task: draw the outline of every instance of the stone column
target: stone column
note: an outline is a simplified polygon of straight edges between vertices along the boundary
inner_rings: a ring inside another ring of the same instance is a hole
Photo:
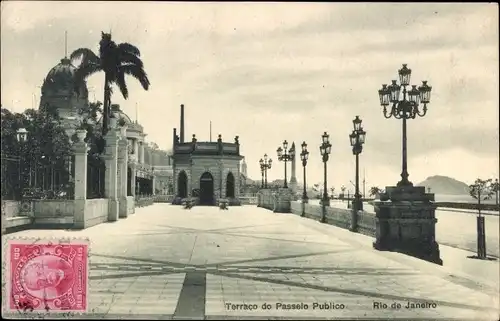
[[[133,147],[133,157],[132,157],[134,161],[138,162],[139,161],[138,152],[139,154],[138,145],[138,141],[135,137],[132,141]]]
[[[131,194],[135,199],[136,193],[136,163],[130,163],[131,171]]]
[[[240,187],[241,181],[240,176],[241,178],[240,166],[237,166],[237,176],[235,178],[235,198],[239,200],[240,194]]]
[[[188,191],[187,195],[188,197],[192,197],[193,196],[192,193],[193,171],[193,160],[194,159],[190,158],[189,163],[189,169],[188,186]]]
[[[140,144],[140,152],[139,157],[140,155],[140,161],[138,161],[142,164],[144,164],[144,154],[145,150],[144,146],[144,142],[141,141]]]
[[[119,210],[119,217],[124,218],[128,217],[127,185],[128,153],[128,144],[126,138],[122,137],[118,144],[118,159],[117,163],[118,171],[118,188]]]
[[[86,208],[87,186],[87,153],[89,149],[87,143],[82,141],[74,144],[73,146],[75,171],[74,172],[74,202],[75,200],[74,209],[74,228],[81,229],[86,228]]]
[[[178,190],[177,183],[178,179],[177,175],[177,170],[175,165],[173,165],[172,170],[172,178],[173,192],[174,200],[177,195],[178,197]]]
[[[293,151],[294,149],[294,156],[291,161],[291,176],[289,184],[290,187],[292,192],[292,196],[294,200],[295,200],[297,189],[296,169],[296,161],[297,153],[296,155],[295,145],[293,141],[292,146]]]
[[[117,176],[118,164],[117,160],[118,148],[118,136],[119,130],[114,129],[110,129],[110,130],[105,137],[106,144],[104,157],[106,165],[105,180],[105,196],[108,200],[108,221],[117,221],[119,216],[118,187],[118,180]]]
[[[152,193],[153,197],[156,193],[155,191],[156,187],[156,177],[154,173],[154,172],[153,170],[152,181]]]

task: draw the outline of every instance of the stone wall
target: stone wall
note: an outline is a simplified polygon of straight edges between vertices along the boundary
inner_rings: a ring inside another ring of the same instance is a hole
[[[157,203],[171,203],[173,201],[174,197],[174,195],[155,195],[154,198],[154,202]]]
[[[272,210],[275,212],[284,213],[291,213],[291,205],[292,193],[291,189],[287,188],[281,188],[277,190],[264,189],[259,191],[257,196],[258,202],[258,206],[261,207]]]
[[[2,200],[2,215],[6,218],[14,217],[19,215],[20,209],[20,202],[18,201],[4,200]]]
[[[275,204],[275,200],[274,191],[269,189],[264,189],[260,190],[257,196],[258,200],[258,206],[261,207],[271,210],[274,210]]]
[[[74,201],[77,208],[80,202],[85,202],[82,203],[85,207],[83,211],[83,216],[79,211],[75,212],[74,223],[74,228],[81,229],[90,227],[99,224],[103,223],[108,221],[108,212],[109,208],[108,203],[108,199],[89,199],[91,200],[79,201]]]
[[[336,207],[325,207],[326,211],[325,217],[327,225],[329,224],[346,229],[349,229],[351,225],[351,217],[352,213],[351,210],[335,208]],[[291,204],[291,210],[293,214],[302,215],[302,207],[304,207],[305,213],[305,217],[308,218],[320,221],[322,217],[322,206],[307,203],[303,204],[299,201],[293,201]],[[363,234],[370,236],[375,236],[375,214],[362,211],[358,211],[358,231]]]
[[[240,196],[241,205],[257,205],[258,203],[258,197],[250,196],[243,196],[245,197]]]
[[[107,221],[108,215],[108,199],[91,199],[89,200],[37,200],[33,201],[33,223],[35,228],[72,228],[81,229],[90,227]]]
[[[33,222],[35,226],[44,226],[61,225],[61,224],[69,226],[73,224],[74,222],[75,204],[75,200],[33,200]]]

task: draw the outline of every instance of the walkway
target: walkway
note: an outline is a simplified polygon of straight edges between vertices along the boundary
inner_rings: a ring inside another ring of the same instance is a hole
[[[491,292],[461,278],[444,278],[448,273],[440,271],[441,267],[397,253],[379,252],[371,248],[367,237],[290,214],[278,214],[252,206],[232,207],[226,212],[214,207],[196,207],[190,210],[166,204],[156,204],[149,207],[137,209],[135,214],[119,222],[102,224],[83,231],[30,230],[11,234],[6,237],[89,237],[91,241],[90,286],[90,298],[91,318],[213,319],[242,317],[246,318],[327,319],[343,318],[370,319],[446,319],[498,320],[498,301]],[[424,308],[404,308],[409,303],[428,302]]]

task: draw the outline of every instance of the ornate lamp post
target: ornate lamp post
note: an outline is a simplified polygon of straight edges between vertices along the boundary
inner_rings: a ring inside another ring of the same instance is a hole
[[[263,163],[263,159],[260,159],[259,164],[260,164],[261,172],[261,188],[264,188],[264,172]]]
[[[287,183],[287,168],[286,164],[287,162],[292,160],[295,155],[295,150],[291,148],[289,150],[288,147],[288,142],[285,140],[283,143],[283,148],[279,147],[277,150],[278,158],[279,161],[284,161],[285,169],[284,184],[284,188],[288,188]]]
[[[264,154],[264,159],[260,159],[260,162],[259,160],[262,176],[262,188],[267,188],[267,170],[271,168],[272,166],[272,159],[268,159],[268,155],[266,154]]]
[[[324,164],[324,188],[322,202],[323,209],[322,222],[325,222],[325,206],[329,206],[330,203],[329,200],[327,189],[327,162],[329,158],[329,154],[331,153],[331,145],[329,142],[329,136],[325,131],[322,137],[322,143],[320,146],[320,152],[322,156],[322,160]]]
[[[17,159],[19,163],[19,187],[20,195],[22,198],[24,186],[24,173],[25,169],[24,166],[24,162],[25,162],[23,158],[22,147],[26,141],[27,139],[28,133],[26,129],[24,128],[19,128],[16,133],[16,140],[20,143],[19,146],[19,155]]]
[[[402,171],[401,175],[402,179],[397,184],[398,187],[407,186],[414,186],[408,179],[407,162],[407,128],[406,121],[409,119],[414,119],[418,116],[422,117],[426,115],[427,109],[427,105],[430,101],[431,87],[427,85],[427,81],[423,81],[421,86],[417,90],[417,85],[412,85],[411,90],[407,91],[406,87],[410,84],[411,70],[407,68],[407,64],[403,64],[403,68],[398,71],[401,84],[397,84],[397,80],[392,80],[392,84],[388,86],[384,83],[379,91],[380,104],[383,108],[383,113],[385,118],[389,118],[393,117],[397,119],[402,119]],[[401,90],[401,86],[403,95],[402,100],[399,99]],[[391,104],[393,105],[388,113],[387,107]],[[421,111],[419,107],[420,104],[424,104]]]
[[[352,209],[352,223],[351,230],[356,232],[357,228],[357,212],[363,209],[363,205],[359,191],[359,155],[362,151],[362,146],[365,141],[365,137],[366,133],[361,126],[362,120],[357,115],[353,121],[353,126],[354,128],[352,132],[349,136],[352,149],[354,155],[356,160],[355,177],[355,192],[353,204]]]
[[[308,198],[306,188],[306,167],[309,153],[307,149],[307,145],[305,141],[301,144],[302,150],[300,154],[300,157],[302,161],[303,169],[303,194],[302,198],[304,204],[308,202]]]

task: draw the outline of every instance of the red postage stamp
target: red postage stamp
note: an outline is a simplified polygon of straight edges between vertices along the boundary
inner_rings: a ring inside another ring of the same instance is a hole
[[[88,272],[89,244],[87,240],[75,239],[9,239],[6,244],[5,271],[6,284],[7,308],[8,312],[21,312],[40,311],[53,313],[62,312],[86,312],[88,308]]]

